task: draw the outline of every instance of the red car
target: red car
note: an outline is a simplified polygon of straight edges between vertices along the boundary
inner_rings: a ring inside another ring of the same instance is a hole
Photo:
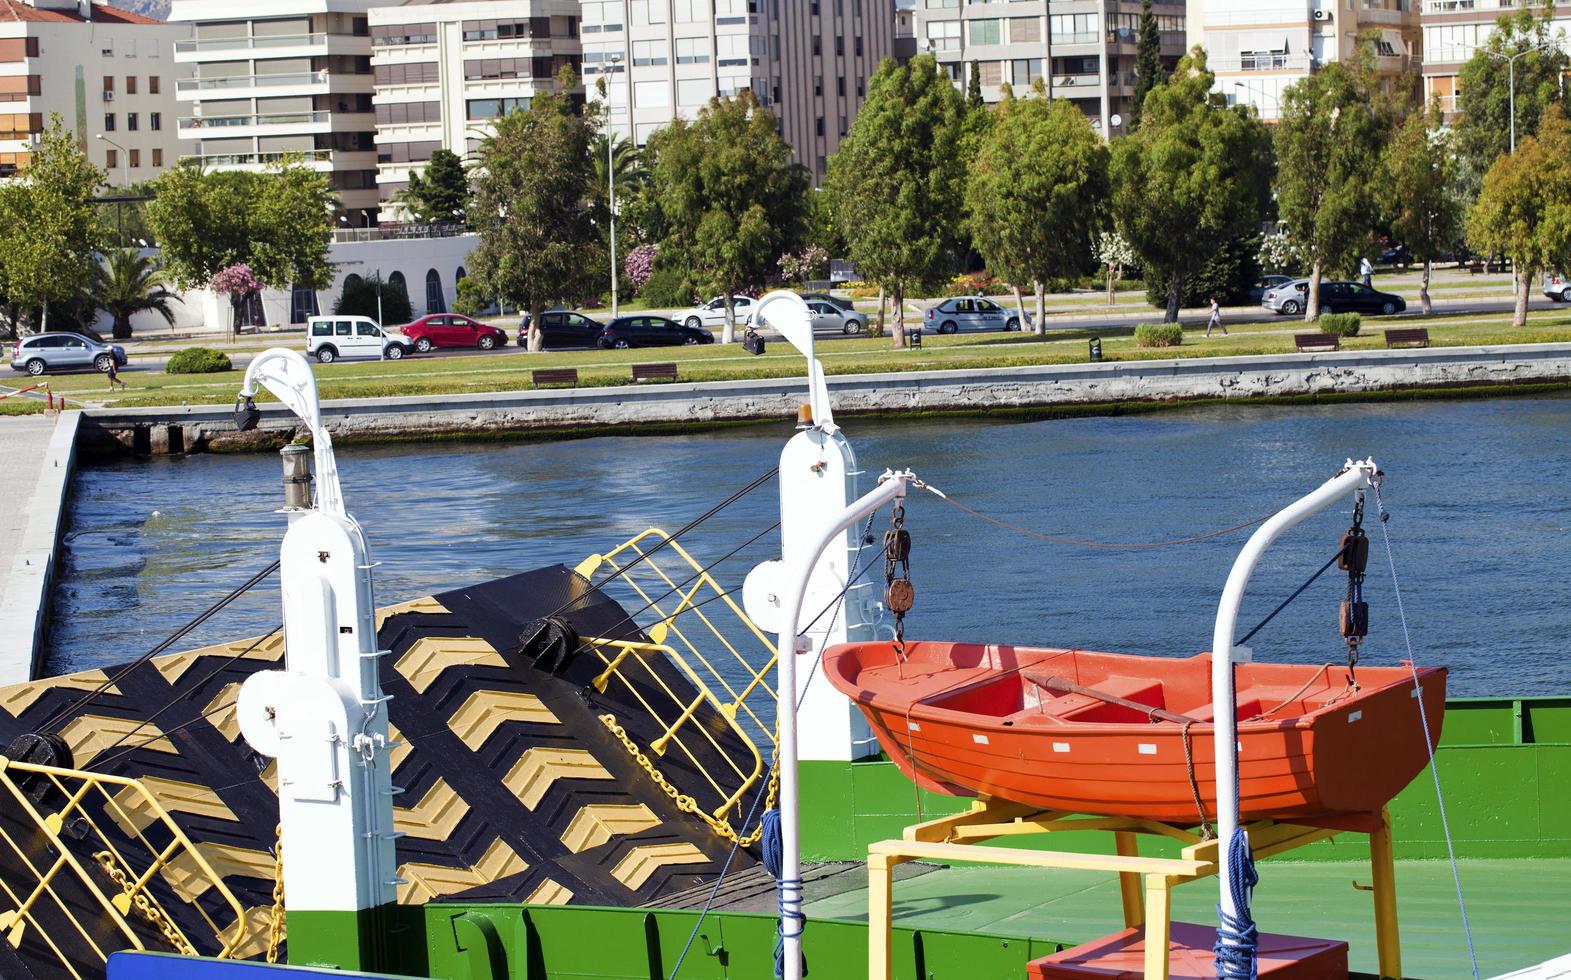
[[[481,350],[490,350],[507,344],[507,336],[503,330],[458,314],[430,314],[400,328],[417,352],[425,353],[434,348],[447,347],[477,348]]]

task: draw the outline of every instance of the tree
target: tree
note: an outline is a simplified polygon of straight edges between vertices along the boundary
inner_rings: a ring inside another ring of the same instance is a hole
[[[743,90],[735,98],[714,98],[691,123],[678,119],[652,137],[648,146],[653,156],[652,182],[668,232],[660,244],[660,256],[683,263],[689,283],[704,293],[718,293],[725,297],[726,309],[723,342],[731,343],[735,336],[734,295],[740,288],[759,285],[775,271],[779,255],[798,249],[804,235],[809,180],[804,169],[790,161],[791,149],[779,134],[776,118],[760,105],[751,91]]]
[[[1049,100],[1040,85],[1029,97],[1002,101],[972,169],[964,197],[974,242],[992,272],[1014,283],[1032,282],[1036,303],[1034,330],[1039,336],[1045,332],[1045,290],[1048,279],[1081,274],[1094,262],[1094,238],[1108,200],[1108,151],[1083,112],[1067,99]]]
[[[514,110],[497,121],[494,131],[482,144],[469,224],[480,234],[469,271],[487,291],[526,306],[531,314],[527,348],[541,350],[540,314],[550,302],[578,301],[598,267],[599,253],[590,200],[593,166],[590,152],[594,122],[576,110],[562,94],[546,92],[534,96],[527,110]],[[558,91],[569,91],[577,81],[566,68],[558,80]]]
[[[13,333],[20,311],[39,311],[39,329],[48,329],[49,303],[67,304],[85,292],[97,262],[95,253],[100,244],[100,226],[92,199],[104,182],[104,173],[89,162],[59,115],[54,113],[26,167],[15,179],[0,183],[0,294],[10,308]]]
[[[209,288],[217,274],[238,265],[247,265],[258,284],[277,289],[300,288],[323,289],[333,280],[328,254],[333,227],[334,200],[327,176],[290,159],[264,172],[204,172],[192,165],[175,166],[152,183],[155,197],[146,208],[147,220],[159,244],[161,269],[181,287]],[[231,295],[235,307],[246,297]]]
[[[847,138],[830,162],[826,190],[860,276],[891,293],[895,305],[894,347],[904,345],[904,302],[907,289],[936,287],[952,269],[965,183],[965,166],[961,152],[962,106],[957,91],[931,55],[919,55],[906,65],[885,58],[869,83],[866,99]]]
[[[1563,100],[1562,76],[1568,69],[1568,57],[1562,46],[1565,32],[1551,29],[1556,7],[1547,0],[1536,14],[1528,3],[1509,16],[1502,16],[1485,44],[1473,53],[1458,78],[1460,118],[1456,127],[1460,151],[1479,175],[1488,170],[1498,157],[1509,151],[1511,127],[1511,80],[1514,73],[1517,141],[1537,132],[1540,118],[1548,106]],[[1438,56],[1457,52],[1435,52]]]
[[[1367,63],[1338,61],[1329,64],[1284,90],[1276,136],[1278,159],[1277,196],[1280,218],[1311,264],[1304,319],[1312,321],[1319,317],[1319,286],[1327,270],[1350,270],[1369,241],[1377,205],[1377,187],[1382,145],[1391,133],[1389,110],[1373,87],[1371,71]]]
[[[135,249],[114,249],[106,255],[107,264],[94,264],[89,294],[97,309],[102,309],[113,318],[112,336],[117,339],[126,339],[132,336],[131,316],[146,311],[158,313],[170,326],[174,325],[175,317],[169,303],[182,301],[167,290],[164,276],[156,267],[151,258]]]
[[[1166,74],[1160,59],[1160,35],[1151,0],[1142,0],[1142,7],[1137,34],[1136,61],[1136,81],[1134,95],[1130,111],[1129,132],[1135,131],[1140,125],[1143,103],[1147,94],[1164,81]]]
[[[468,177],[459,156],[451,150],[440,148],[434,150],[423,171],[411,170],[407,187],[397,194],[394,200],[403,207],[413,221],[421,223],[450,222],[463,222],[467,213],[470,193]]]
[[[410,322],[413,318],[413,309],[403,283],[382,281],[379,274],[368,279],[357,276],[348,277],[333,308],[334,315],[363,316],[376,320],[380,323],[397,324]]]
[[[1433,313],[1429,287],[1434,259],[1456,243],[1461,233],[1462,205],[1457,189],[1458,171],[1451,131],[1445,127],[1439,111],[1419,111],[1411,113],[1399,126],[1387,146],[1383,162],[1386,189],[1383,195],[1393,235],[1406,245],[1411,255],[1423,262],[1420,298],[1424,315]]]
[[[1200,273],[1213,256],[1257,233],[1268,194],[1271,170],[1270,138],[1259,118],[1246,106],[1225,107],[1211,97],[1214,75],[1207,69],[1204,52],[1198,47],[1181,61],[1175,74],[1148,94],[1139,131],[1113,141],[1110,171],[1113,186],[1112,207],[1116,228],[1140,256],[1147,277],[1163,277],[1168,284],[1164,322],[1176,322],[1188,279]]]
[[[1517,152],[1499,157],[1484,178],[1482,190],[1469,216],[1469,241],[1481,252],[1506,255],[1513,263],[1515,282],[1515,305],[1513,326],[1520,327],[1526,324],[1528,302],[1533,286],[1546,269],[1571,267],[1571,128],[1560,106],[1551,106],[1540,119],[1537,136],[1519,137]]]
[[[965,102],[967,110],[974,111],[983,107],[985,103],[982,95],[980,73],[980,61],[973,59],[970,63],[969,67],[966,98]]]

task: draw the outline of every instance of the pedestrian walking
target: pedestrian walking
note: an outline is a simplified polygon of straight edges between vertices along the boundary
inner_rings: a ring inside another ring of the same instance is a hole
[[[1205,337],[1209,337],[1213,328],[1219,329],[1223,335],[1227,335],[1228,332],[1222,320],[1221,313],[1221,309],[1218,301],[1214,296],[1210,300],[1210,314],[1206,328]]]
[[[1363,286],[1367,288],[1372,288],[1372,281],[1373,267],[1370,261],[1366,256],[1360,259],[1360,272]]]
[[[108,359],[108,366],[106,372],[109,390],[114,391],[117,383],[122,391],[129,387],[126,383],[119,379],[117,366],[113,357]]]

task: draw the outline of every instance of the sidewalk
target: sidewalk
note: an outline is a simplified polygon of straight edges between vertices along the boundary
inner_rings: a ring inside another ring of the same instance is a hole
[[[75,457],[75,437],[81,413],[73,411],[54,415],[17,416],[0,419],[0,430],[8,449],[8,500],[0,519],[0,685],[31,680],[47,615],[60,528]]]

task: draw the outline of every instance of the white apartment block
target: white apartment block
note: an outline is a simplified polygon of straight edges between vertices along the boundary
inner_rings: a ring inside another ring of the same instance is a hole
[[[1217,88],[1231,104],[1253,104],[1267,122],[1280,118],[1282,92],[1326,63],[1355,59],[1360,38],[1370,32],[1376,39],[1376,72],[1388,86],[1405,73],[1417,70],[1422,62],[1418,0],[1313,0],[1291,4],[1275,0],[1203,0],[1203,21],[1191,27],[1191,38],[1207,50],[1209,67],[1217,75]]]
[[[960,88],[968,86],[972,62],[976,63],[985,102],[997,102],[1007,81],[1018,93],[1041,78],[1052,97],[1071,99],[1103,135],[1116,136],[1126,132],[1135,89],[1136,40],[1142,4],[1128,0],[1054,0],[1049,11],[1048,0],[919,0],[915,15],[915,41],[918,52],[931,52]],[[1186,11],[1182,0],[1163,0],[1152,5],[1161,36],[1161,57],[1171,67],[1185,51]]]
[[[359,226],[375,223],[377,201],[370,35],[367,14],[373,0],[268,0],[252,8],[225,0],[173,0],[170,20],[191,25],[192,37],[175,45],[173,59],[193,72],[175,86],[180,108],[179,137],[195,142],[190,154],[209,169],[261,170],[287,156],[298,156],[330,178],[343,223]]]
[[[1424,61],[1423,70],[1426,102],[1437,101],[1448,116],[1458,111],[1459,78],[1463,65],[1472,58],[1476,50],[1486,44],[1493,33],[1501,16],[1514,14],[1521,6],[1512,0],[1422,0],[1421,19]],[[1552,37],[1561,32],[1571,36],[1571,8],[1560,5],[1549,29]],[[1562,37],[1561,47],[1571,53],[1571,42]]]
[[[492,130],[492,121],[515,108],[526,108],[534,94],[555,90],[555,76],[566,65],[581,73],[578,0],[411,0],[403,5],[372,8],[370,14],[377,155],[377,181],[383,221],[401,216],[387,203],[408,185],[410,172],[421,168],[435,149],[446,147],[468,159]]]
[[[176,81],[186,73],[170,56],[176,39],[187,35],[190,29],[85,0],[0,0],[0,176],[8,176],[27,163],[38,135],[43,132],[52,113],[59,114],[94,164],[104,168],[112,186],[151,179],[179,157],[175,99]]]

